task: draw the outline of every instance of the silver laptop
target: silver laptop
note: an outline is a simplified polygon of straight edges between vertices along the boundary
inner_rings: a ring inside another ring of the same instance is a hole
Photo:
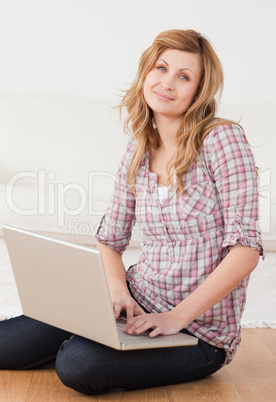
[[[38,320],[119,350],[124,350],[154,348],[191,345],[195,345],[198,341],[196,337],[181,333],[173,335],[150,338],[146,332],[140,335],[128,335],[121,331],[127,320],[122,317],[115,319],[100,251],[94,248],[74,244],[5,225],[3,229],[18,291],[24,315]]]

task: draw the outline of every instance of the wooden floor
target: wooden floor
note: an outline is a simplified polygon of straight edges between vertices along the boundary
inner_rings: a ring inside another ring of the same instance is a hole
[[[74,401],[113,401],[143,402],[150,401],[173,401],[178,402],[182,401],[195,402],[205,401],[224,402],[238,402],[242,401],[255,402],[276,402],[276,329],[244,329],[242,343],[233,362],[209,378],[197,382],[173,386],[130,392],[119,392],[106,394],[98,396],[86,396],[69,389],[61,384],[56,374],[53,366],[48,366],[42,369],[26,371],[0,371],[0,402],[61,401],[65,402]]]

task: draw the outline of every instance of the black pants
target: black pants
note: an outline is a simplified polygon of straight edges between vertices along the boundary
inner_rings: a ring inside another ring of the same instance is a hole
[[[0,322],[0,369],[25,369],[34,367],[55,359],[57,373],[63,383],[67,386],[85,394],[95,394],[116,389],[130,390],[169,385],[197,380],[210,375],[218,370],[225,361],[225,351],[212,346],[200,340],[197,346],[191,346],[129,351],[118,351],[78,336],[73,336],[66,332],[24,316],[20,316],[12,319]]]

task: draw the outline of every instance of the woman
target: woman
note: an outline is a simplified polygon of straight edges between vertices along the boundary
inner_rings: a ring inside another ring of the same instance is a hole
[[[142,56],[136,78],[121,102],[120,109],[128,112],[125,128],[131,132],[132,136],[119,166],[117,178],[109,207],[99,226],[97,237],[103,258],[116,319],[124,309],[128,315],[124,331],[130,335],[150,329],[150,336],[173,334],[181,330],[198,337],[198,346],[120,352],[77,336],[59,345],[70,335],[22,316],[0,324],[0,368],[28,368],[55,357],[57,372],[64,384],[82,393],[93,394],[117,388],[135,389],[193,381],[210,375],[232,360],[240,342],[240,320],[244,307],[249,275],[256,266],[263,250],[258,223],[258,203],[257,176],[253,156],[241,127],[228,121],[215,118],[216,106],[215,96],[222,86],[223,77],[220,63],[212,47],[206,38],[194,31],[169,30],[160,34]],[[126,271],[122,261],[122,254],[129,242],[133,225],[137,220],[142,233],[142,254],[138,262]]]

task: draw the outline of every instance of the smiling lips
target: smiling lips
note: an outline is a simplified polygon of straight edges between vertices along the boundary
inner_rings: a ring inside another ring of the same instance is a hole
[[[159,92],[155,91],[154,92],[155,94],[160,100],[165,101],[171,101],[175,100],[173,98]]]

